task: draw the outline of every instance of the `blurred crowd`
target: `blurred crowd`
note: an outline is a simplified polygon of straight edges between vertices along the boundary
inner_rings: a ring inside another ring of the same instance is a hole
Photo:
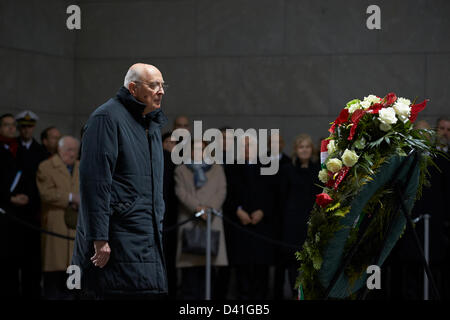
[[[186,250],[186,239],[195,228],[205,229],[206,214],[176,228],[171,227],[191,217],[196,212],[212,208],[222,212],[225,219],[213,215],[212,295],[212,299],[295,299],[297,294],[294,289],[298,266],[294,253],[300,249],[306,237],[308,216],[315,202],[315,195],[321,192],[318,179],[320,167],[318,141],[314,142],[310,135],[303,133],[294,138],[293,146],[286,146],[282,135],[276,135],[277,144],[271,146],[279,149],[279,171],[274,175],[260,175],[260,168],[265,165],[249,160],[249,143],[246,139],[245,160],[243,164],[173,164],[171,153],[177,142],[171,140],[172,131],[163,133],[164,163],[164,196],[166,207],[164,226],[167,230],[163,235],[170,299],[205,299],[205,255]],[[77,212],[80,204],[78,173],[81,138],[64,135],[54,125],[40,132],[40,143],[33,136],[38,116],[31,111],[24,111],[16,115],[5,114],[0,117],[0,206],[7,214],[0,214],[0,296],[42,299],[77,299],[77,294],[66,288],[67,270],[71,260],[75,233]],[[450,270],[449,225],[450,216],[446,199],[449,189],[449,162],[443,156],[434,160],[439,168],[430,168],[431,187],[425,188],[422,199],[417,202],[412,213],[414,217],[430,214],[430,263],[442,297],[449,299],[449,277],[445,272]],[[423,268],[409,233],[405,233],[382,268],[383,290],[368,297],[378,299],[422,299]],[[445,154],[449,155],[450,119],[442,116],[433,128],[437,133],[436,146]],[[171,129],[191,129],[191,121],[185,116],[177,116]],[[224,152],[230,147],[230,138],[225,131],[231,127],[222,127]],[[204,141],[191,141],[192,149],[208,147]],[[423,219],[415,225],[419,235],[423,240]],[[40,228],[68,237],[58,237],[40,232]],[[421,128],[432,128],[426,121],[420,121],[415,125]]]

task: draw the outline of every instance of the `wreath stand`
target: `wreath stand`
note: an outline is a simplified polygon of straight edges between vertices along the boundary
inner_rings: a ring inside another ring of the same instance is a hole
[[[403,182],[399,177],[400,172],[402,168],[400,167],[397,169],[392,178],[390,184],[394,186],[394,190],[398,196],[398,200],[395,207],[396,214],[390,219],[385,236],[382,242],[381,248],[373,263],[376,265],[380,258],[393,225],[393,222],[398,215],[399,210],[402,211],[407,223],[406,228],[411,231],[415,240],[416,247],[421,257],[422,263],[424,267],[432,288],[435,294],[437,301],[441,299],[429,266],[426,260],[409,211],[407,208],[406,201],[403,194],[403,191],[410,182],[413,174],[418,167],[418,158],[419,156],[416,151],[412,151],[406,158],[412,158],[412,162],[407,173],[406,177]],[[356,252],[367,229],[370,224],[370,217],[364,216],[359,227],[357,239],[335,272],[325,292],[324,300],[328,300],[330,294],[336,283]],[[358,300],[364,300],[368,292],[367,285],[358,296]]]

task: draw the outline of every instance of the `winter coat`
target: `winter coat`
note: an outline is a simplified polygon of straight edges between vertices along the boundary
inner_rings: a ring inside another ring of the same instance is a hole
[[[124,86],[116,96],[95,110],[86,123],[83,134],[80,167],[81,214],[79,215],[73,259],[72,263],[80,266],[82,273],[82,288],[106,294],[158,294],[167,292],[167,283],[162,243],[162,230],[164,214],[163,185],[163,153],[160,128],[168,121],[161,109],[157,109],[143,116],[144,104],[136,100]],[[94,253],[93,240],[107,240],[111,250],[109,262],[102,268],[95,267],[90,260]]]
[[[201,205],[213,208],[222,212],[222,205],[226,196],[226,181],[224,172],[222,166],[218,164],[214,164],[205,174],[207,178],[207,183],[198,189],[194,185],[194,173],[184,165],[178,166],[175,170],[175,192],[179,200],[179,205],[178,218],[179,222],[190,218],[195,212],[196,207]],[[198,255],[186,253],[182,253],[182,238],[183,230],[191,228],[196,224],[199,224],[206,229],[206,223],[203,219],[187,223],[178,229],[178,237],[176,267],[204,266],[206,262],[206,255]],[[212,257],[211,262],[212,265],[223,266],[228,264],[224,231],[222,218],[216,216],[212,216],[211,230],[219,230],[220,234],[219,246],[217,256]]]
[[[230,220],[241,227],[239,228],[233,225],[227,225],[228,235],[228,251],[230,264],[235,265],[249,265],[254,264],[265,265],[269,265],[273,263],[274,253],[274,247],[271,243],[260,237],[252,235],[248,231],[270,239],[274,239],[273,232],[273,219],[272,214],[274,210],[275,198],[275,194],[276,190],[271,190],[271,176],[261,175],[260,172],[261,164],[233,164],[226,166],[230,194],[227,200],[225,213]],[[237,208],[240,206],[249,214],[257,210],[262,210],[264,215],[262,219],[259,223],[255,224],[242,225],[236,214]]]
[[[79,193],[79,177],[78,172],[79,164],[78,160],[74,165],[72,175],[58,154],[55,154],[50,158],[42,162],[39,166],[36,178],[37,185],[41,199],[42,210],[41,223],[43,228],[49,231],[64,235],[70,237],[75,237],[75,230],[69,229],[66,225],[64,217],[65,210],[69,207],[69,193]],[[46,234],[42,234],[42,271],[46,272],[57,271],[66,271],[72,257],[74,241]]]

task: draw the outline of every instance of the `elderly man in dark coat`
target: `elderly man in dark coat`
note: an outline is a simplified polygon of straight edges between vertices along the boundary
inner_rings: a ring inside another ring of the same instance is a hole
[[[80,178],[81,212],[79,216],[72,264],[81,267],[81,289],[88,293],[95,293],[96,298],[104,299],[129,298],[157,298],[167,294],[167,282],[162,243],[162,229],[164,212],[163,187],[163,155],[160,128],[168,121],[161,109],[161,101],[166,87],[161,72],[154,66],[143,64],[135,64],[129,69],[124,82],[117,95],[95,110],[86,124],[82,141],[82,154],[80,164]]]

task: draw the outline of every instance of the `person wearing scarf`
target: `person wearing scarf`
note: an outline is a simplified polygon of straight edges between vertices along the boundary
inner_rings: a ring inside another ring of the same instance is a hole
[[[178,223],[193,216],[194,213],[211,208],[221,211],[226,195],[226,180],[223,166],[219,164],[206,164],[203,159],[201,163],[182,164],[176,167],[174,172],[175,188],[175,193],[179,201],[178,212]],[[194,300],[204,299],[205,295],[205,283],[204,270],[206,262],[205,255],[194,254],[183,251],[183,236],[184,230],[188,230],[195,227],[206,228],[206,215],[202,215],[200,219],[186,223],[178,228],[177,252],[176,257],[176,267],[181,269],[182,283],[180,295],[181,299]],[[211,230],[220,232],[218,250],[216,256],[212,256],[211,263],[213,267],[211,282],[213,286],[218,283],[218,271],[223,267],[228,266],[228,261],[223,222],[221,218],[212,215]],[[197,146],[200,152],[205,146],[204,141],[201,148],[197,143],[191,142],[191,147],[192,151]],[[213,300],[215,296],[215,291],[213,290]],[[194,152],[190,152],[193,159]]]
[[[205,173],[211,168],[211,167],[212,166],[207,164],[203,162],[200,164],[196,164],[192,163],[190,164],[186,164],[186,167],[193,172],[194,176],[194,184],[197,189],[202,187],[207,181],[207,177]]]

